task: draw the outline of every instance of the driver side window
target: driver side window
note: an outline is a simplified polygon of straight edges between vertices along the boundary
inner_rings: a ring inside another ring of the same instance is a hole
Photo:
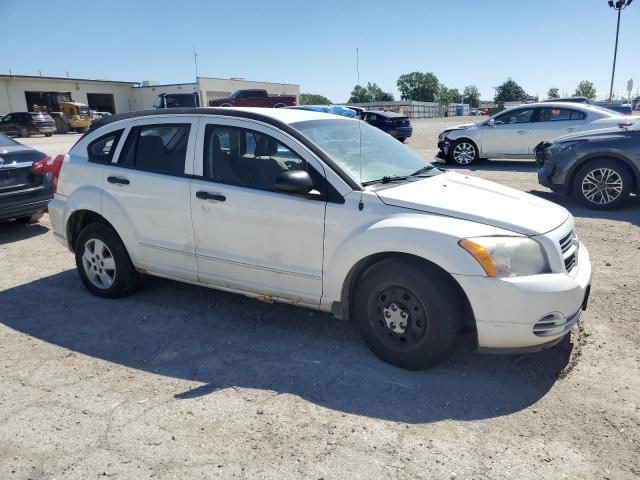
[[[277,177],[285,171],[307,170],[314,180],[314,184],[319,185],[314,168],[310,168],[306,162],[290,149],[273,138],[261,132],[235,127],[210,124],[205,129],[203,159],[203,177],[221,183],[263,190],[273,191]]]
[[[501,115],[495,119],[495,125],[503,125],[512,124],[527,123],[531,122],[533,117],[534,109],[521,109],[517,110],[509,110]]]

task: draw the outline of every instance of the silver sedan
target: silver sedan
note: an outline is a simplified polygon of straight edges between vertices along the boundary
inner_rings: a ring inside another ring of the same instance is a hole
[[[558,137],[578,132],[631,124],[639,119],[632,117],[624,116],[607,109],[586,104],[553,102],[544,102],[513,107],[498,113],[486,120],[478,123],[463,125],[440,132],[438,146],[440,150],[437,158],[463,166],[469,165],[481,158],[534,158],[534,148],[540,142],[552,140]]]

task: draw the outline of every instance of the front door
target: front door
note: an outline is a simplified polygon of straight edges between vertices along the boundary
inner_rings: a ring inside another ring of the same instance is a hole
[[[324,189],[325,181],[323,168],[312,155],[282,133],[266,125],[235,119],[203,119],[200,124],[191,191],[192,214],[199,281],[216,286],[308,305],[318,305],[322,294],[322,274],[325,201]],[[284,171],[306,169],[317,184],[317,189],[307,195],[291,195],[276,191],[274,187],[277,176]]]
[[[117,147],[113,161],[104,167],[103,213],[107,219],[112,219],[131,236],[134,251],[132,255],[136,267],[162,275],[194,281],[198,278],[190,208],[190,176],[193,166],[193,155],[198,119],[190,117],[157,118],[134,121],[123,133],[123,139]]]
[[[484,124],[482,128],[483,129],[481,137],[482,149],[481,156],[494,157],[526,156],[531,153],[532,147],[530,144],[531,128],[533,124],[533,120],[534,108],[517,108],[515,109],[510,109],[495,118],[495,125]]]

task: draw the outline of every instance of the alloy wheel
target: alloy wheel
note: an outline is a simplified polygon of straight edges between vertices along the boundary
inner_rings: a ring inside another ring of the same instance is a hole
[[[116,271],[116,267],[115,260],[110,250],[105,243],[95,238],[85,241],[82,262],[86,276],[95,287],[105,290],[111,287],[115,279]]]
[[[475,158],[476,154],[475,147],[471,144],[467,142],[462,142],[455,145],[453,152],[454,159],[458,164],[463,165],[467,165],[471,163]]]
[[[587,173],[583,179],[581,185],[582,193],[587,200],[595,204],[602,205],[608,204],[618,199],[623,191],[623,181],[621,175],[613,169],[607,168],[597,168]]]

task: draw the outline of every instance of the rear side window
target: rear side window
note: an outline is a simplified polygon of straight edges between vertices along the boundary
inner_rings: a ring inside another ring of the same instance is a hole
[[[562,108],[542,108],[540,110],[539,117],[538,121],[542,122],[561,121],[578,120],[582,120],[587,116],[582,112],[570,109]]]
[[[120,138],[124,130],[120,129],[106,134],[98,138],[90,143],[87,148],[89,161],[97,163],[110,163],[112,160]]]
[[[133,127],[130,131],[118,162],[121,165],[139,170],[170,175],[180,176],[184,175],[186,153],[190,129],[190,124],[158,124]]]

